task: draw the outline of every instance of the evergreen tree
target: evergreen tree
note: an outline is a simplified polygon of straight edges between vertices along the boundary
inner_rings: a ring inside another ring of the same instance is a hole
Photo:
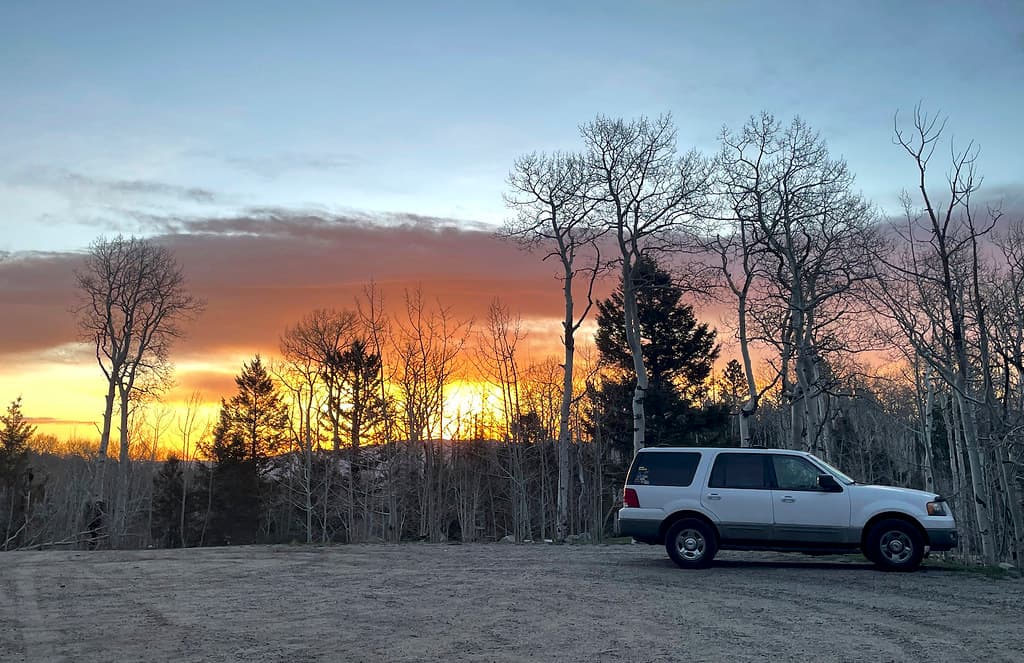
[[[683,292],[668,273],[651,258],[645,257],[638,264],[638,315],[645,361],[649,377],[649,388],[645,396],[646,436],[648,446],[715,443],[724,431],[726,413],[722,406],[704,405],[705,382],[719,353],[715,330],[696,320],[692,307],[682,301]],[[628,457],[632,449],[632,401],[633,393],[632,358],[625,338],[622,288],[598,304],[596,344],[607,372],[596,395],[601,420],[612,444]]]
[[[258,480],[255,464],[249,457],[248,448],[242,435],[233,427],[231,410],[227,401],[222,400],[218,421],[213,430],[211,441],[205,452],[212,464],[200,467],[196,483],[188,501],[204,511],[200,540],[201,545],[219,545],[235,543],[250,543],[256,540],[258,528]]]
[[[244,364],[240,375],[236,377],[238,393],[228,400],[222,400],[219,418],[214,428],[212,441],[206,452],[213,465],[202,472],[197,487],[196,501],[209,504],[204,542],[212,544],[253,542],[269,528],[260,518],[270,500],[268,472],[275,457],[286,449],[289,423],[287,407],[276,384],[257,355],[252,362]]]
[[[21,409],[21,398],[19,397],[10,403],[5,414],[0,416],[0,422],[4,426],[0,430],[0,480],[7,486],[13,486],[21,477],[28,467],[28,443],[37,429],[28,423]]]
[[[737,359],[730,359],[726,366],[722,371],[720,379],[720,388],[719,401],[727,410],[731,420],[729,431],[730,443],[740,443],[740,423],[738,418],[742,416],[742,407],[749,395],[746,377],[743,367]]]
[[[242,373],[235,379],[239,392],[222,406],[222,412],[226,411],[228,415],[226,420],[221,421],[229,427],[222,434],[232,436],[229,441],[230,453],[243,453],[246,460],[251,461],[258,476],[262,477],[267,470],[270,459],[286,449],[288,442],[288,409],[276,384],[263,365],[260,356],[256,355],[253,361],[243,365]],[[235,448],[240,440],[245,450]]]
[[[180,460],[172,455],[162,465],[160,470],[153,478],[152,518],[151,535],[156,543],[166,548],[181,547],[181,520],[182,498],[184,487],[184,477]]]
[[[381,359],[379,355],[369,351],[366,340],[356,338],[344,351],[328,355],[326,369],[339,386],[329,406],[338,413],[340,427],[349,439],[352,467],[358,466],[359,448],[366,433],[381,421],[385,408],[381,392]]]
[[[738,413],[739,409],[748,397],[748,389],[743,367],[738,360],[731,358],[721,373],[722,383],[722,399],[734,414]]]
[[[26,496],[31,478],[28,462],[28,444],[35,432],[35,427],[28,423],[21,409],[21,397],[10,403],[5,414],[0,415],[0,482],[0,549],[6,549],[12,545],[17,545],[17,534],[26,518]]]

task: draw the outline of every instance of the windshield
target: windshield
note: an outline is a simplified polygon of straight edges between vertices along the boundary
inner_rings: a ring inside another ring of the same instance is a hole
[[[857,483],[855,480],[831,465],[817,457],[812,455],[811,458],[832,473],[843,482],[849,485]]]

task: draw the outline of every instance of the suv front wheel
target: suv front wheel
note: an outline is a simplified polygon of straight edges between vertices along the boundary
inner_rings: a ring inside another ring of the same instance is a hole
[[[706,523],[701,520],[693,518],[685,518],[674,523],[669,529],[666,535],[665,543],[668,555],[680,568],[704,568],[710,565],[717,551],[717,540],[714,530]]]
[[[924,555],[924,538],[913,525],[902,520],[888,519],[879,522],[872,527],[867,536],[865,556],[883,571],[913,571],[919,567]]]

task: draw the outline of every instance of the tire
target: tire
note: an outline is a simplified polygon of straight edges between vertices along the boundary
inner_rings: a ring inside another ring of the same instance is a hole
[[[884,571],[909,572],[918,569],[924,556],[924,538],[914,526],[906,521],[895,519],[886,519],[875,524],[868,533],[864,555],[880,569]]]
[[[863,556],[871,563],[877,565],[879,564],[877,552],[876,554],[865,542],[864,548],[862,552]]]
[[[668,555],[679,567],[686,569],[705,568],[710,565],[718,549],[717,537],[713,528],[704,521],[694,518],[685,518],[674,523],[669,529],[666,535],[665,544]]]

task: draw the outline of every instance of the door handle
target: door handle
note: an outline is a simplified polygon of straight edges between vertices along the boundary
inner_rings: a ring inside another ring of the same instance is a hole
[[[706,496],[708,500],[720,500],[721,498],[720,494],[714,493],[710,493]]]
[[[782,496],[781,501],[785,503],[791,503],[795,502],[795,498],[787,495],[787,496]]]

